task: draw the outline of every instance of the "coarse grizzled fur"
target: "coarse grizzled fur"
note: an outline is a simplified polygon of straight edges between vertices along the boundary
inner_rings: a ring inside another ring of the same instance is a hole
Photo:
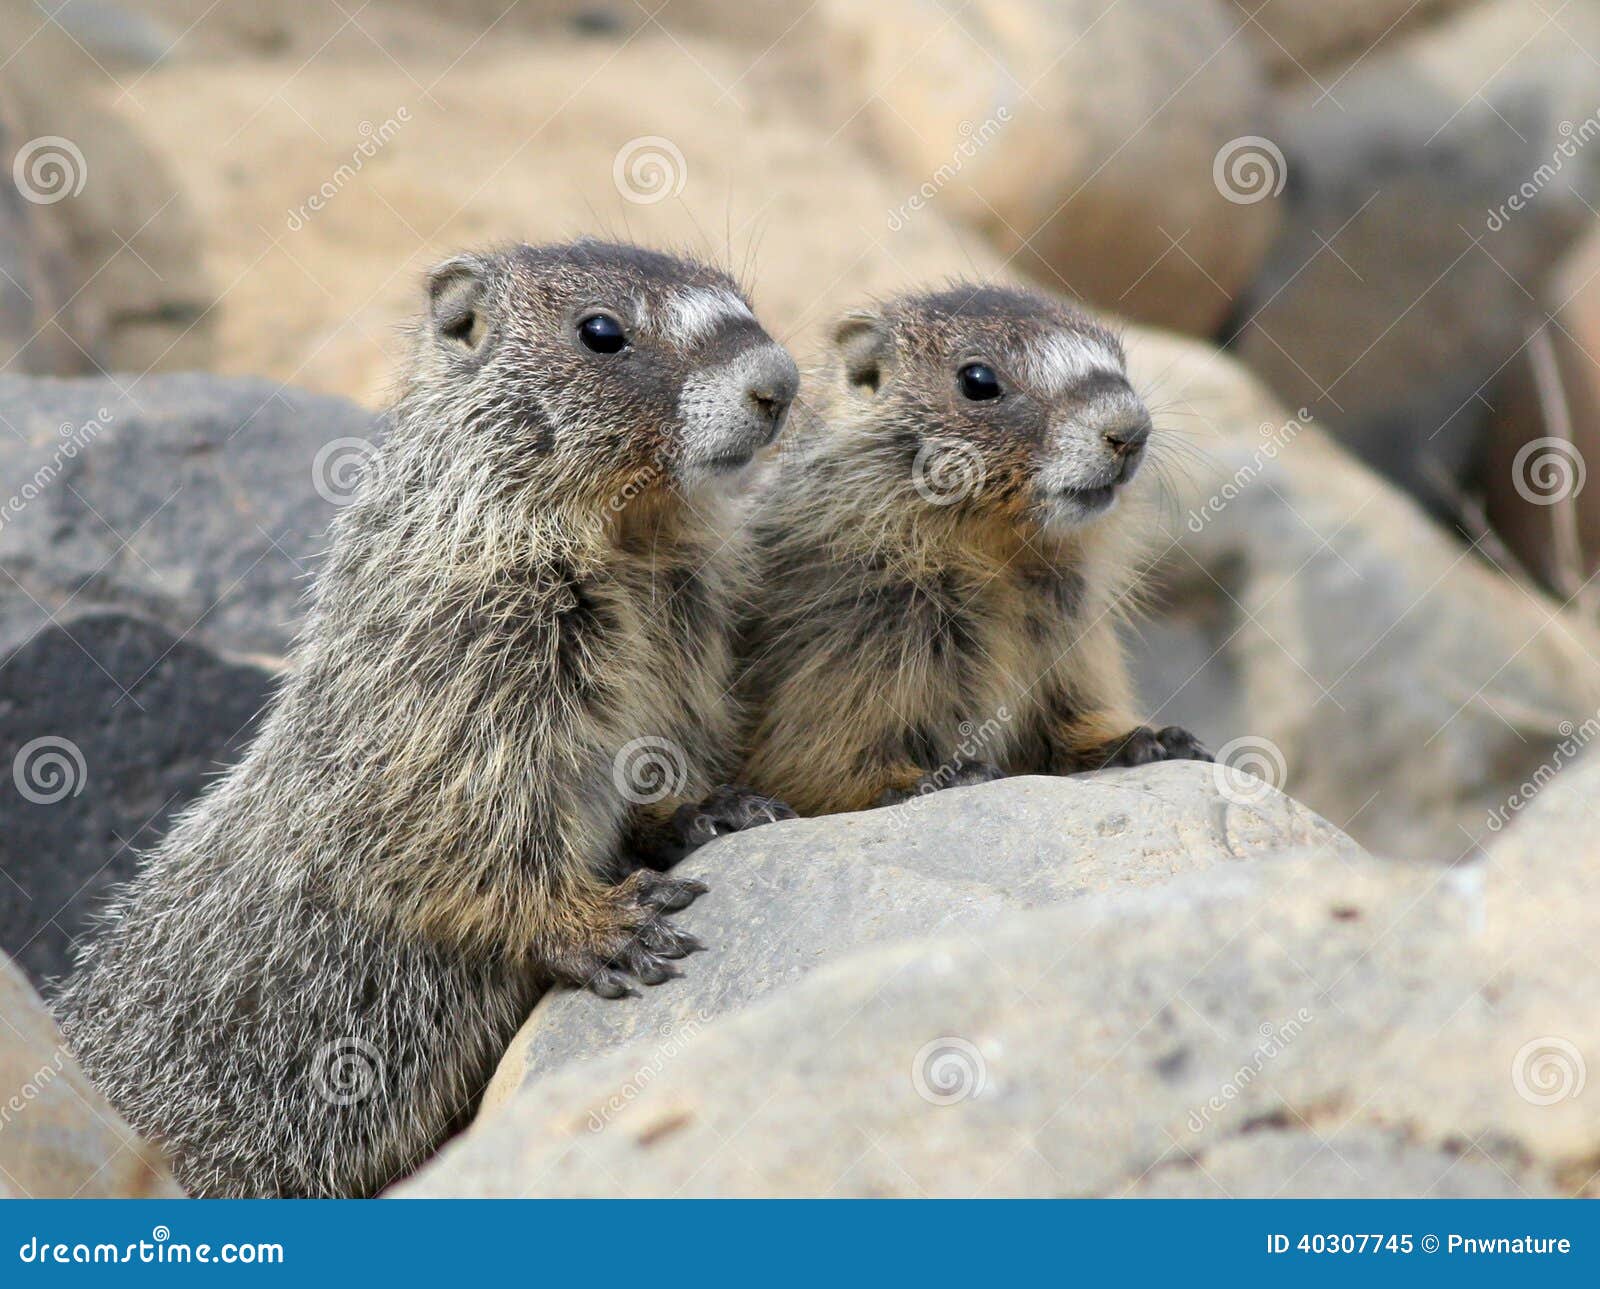
[[[1018,773],[1069,773],[1107,765],[1207,755],[1186,731],[1143,727],[1131,714],[1130,689],[1118,636],[1152,514],[1129,487],[1150,433],[1149,413],[1129,385],[1119,340],[1077,309],[1033,293],[957,283],[849,315],[836,327],[831,367],[806,424],[797,425],[757,511],[759,610],[747,624],[741,649],[741,698],[751,718],[743,780],[808,815],[862,809],[935,789]],[[998,395],[975,401],[962,391],[963,371],[980,363],[998,380]]]
[[[508,1041],[549,982],[585,985],[609,996],[677,973],[667,962],[698,946],[662,918],[705,889],[639,865],[673,848],[673,813],[711,791],[733,767],[730,622],[746,594],[738,558],[736,503],[717,483],[776,435],[797,381],[792,360],[763,333],[733,282],[716,270],[642,249],[587,242],[460,256],[430,275],[428,307],[387,435],[355,501],[340,513],[291,669],[252,747],[185,814],[116,901],[57,1002],[65,1035],[87,1071],[134,1126],[164,1146],[186,1187],[205,1196],[364,1196],[406,1173],[464,1121]],[[591,352],[579,327],[597,311],[617,320],[629,338],[622,353]],[[775,809],[722,793],[710,808],[721,830],[770,818]]]

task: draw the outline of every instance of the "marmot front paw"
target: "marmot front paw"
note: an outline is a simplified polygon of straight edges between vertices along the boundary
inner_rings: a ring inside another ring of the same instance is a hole
[[[1185,760],[1212,761],[1213,757],[1189,731],[1177,726],[1168,726],[1158,730],[1141,725],[1122,737],[1109,741],[1088,758],[1089,768],[1132,767],[1160,761]]]
[[[674,927],[663,915],[684,909],[708,889],[703,882],[677,878],[642,868],[617,885],[605,888],[602,907],[594,924],[576,933],[573,941],[552,951],[545,963],[554,978],[608,998],[618,998],[636,993],[628,979],[630,975],[648,985],[660,984],[681,974],[667,959],[680,959],[705,946],[695,937]]]
[[[687,853],[723,834],[741,831],[764,824],[797,817],[796,812],[778,799],[762,795],[739,785],[725,785],[716,789],[700,803],[680,807],[673,817],[672,828]]]

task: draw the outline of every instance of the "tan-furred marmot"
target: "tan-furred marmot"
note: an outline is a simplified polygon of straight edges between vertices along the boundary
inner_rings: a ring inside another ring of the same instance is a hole
[[[292,669],[246,756],[191,806],[118,899],[58,1000],[64,1032],[85,1068],[131,1123],[167,1148],[180,1182],[204,1196],[366,1195],[413,1168],[465,1119],[508,1041],[545,985],[559,981],[617,996],[632,978],[658,984],[696,944],[660,916],[687,906],[705,887],[643,867],[716,833],[782,814],[775,804],[716,788],[732,767],[730,623],[743,596],[728,483],[779,431],[798,382],[793,360],[763,332],[736,284],[716,269],[643,249],[585,241],[459,256],[436,269],[390,428],[354,502],[339,515]]]
[[[741,695],[752,720],[743,779],[807,815],[859,809],[944,787],[1020,773],[1064,773],[1171,758],[1210,759],[1191,735],[1176,727],[1154,730],[1136,720],[1118,635],[1150,515],[1125,494],[1146,450],[1152,419],[1128,382],[1123,348],[1111,332],[1070,306],[1030,292],[958,283],[848,315],[835,329],[831,367],[808,424],[791,432],[781,466],[758,506],[759,608],[743,633]]]

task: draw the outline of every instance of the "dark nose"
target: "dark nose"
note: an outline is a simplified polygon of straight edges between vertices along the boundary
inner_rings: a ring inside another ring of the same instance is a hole
[[[1108,428],[1103,431],[1103,438],[1119,458],[1126,459],[1135,456],[1148,440],[1151,432],[1151,424],[1148,418],[1138,418]]]
[[[759,365],[747,384],[747,397],[759,415],[770,423],[774,435],[781,426],[797,393],[799,377],[795,364],[786,352],[776,348]]]

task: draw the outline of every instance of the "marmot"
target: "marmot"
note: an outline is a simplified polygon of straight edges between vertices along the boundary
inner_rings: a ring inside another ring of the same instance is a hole
[[[504,1048],[546,983],[566,981],[611,997],[678,973],[667,963],[699,946],[659,916],[686,906],[706,888],[638,864],[682,846],[671,820],[732,768],[731,627],[741,590],[727,480],[778,434],[799,380],[792,358],[763,331],[734,281],[715,269],[640,248],[587,241],[462,255],[434,269],[405,382],[356,500],[339,514],[291,670],[248,753],[189,808],[117,901],[57,1001],[65,1035],[88,1073],[134,1126],[165,1146],[185,1187],[203,1196],[369,1195],[413,1168],[466,1118]],[[705,835],[784,814],[774,804],[724,790],[680,820]]]
[[[847,315],[835,328],[831,368],[810,424],[791,429],[780,467],[757,506],[759,608],[743,629],[740,690],[753,722],[742,779],[808,815],[862,809],[938,788],[1020,773],[1062,773],[1175,758],[1210,759],[1192,736],[1177,727],[1154,730],[1134,720],[1117,627],[1127,608],[1144,524],[1122,497],[1145,452],[1152,419],[1130,385],[1117,336],[1068,305],[1023,291],[960,283]]]

